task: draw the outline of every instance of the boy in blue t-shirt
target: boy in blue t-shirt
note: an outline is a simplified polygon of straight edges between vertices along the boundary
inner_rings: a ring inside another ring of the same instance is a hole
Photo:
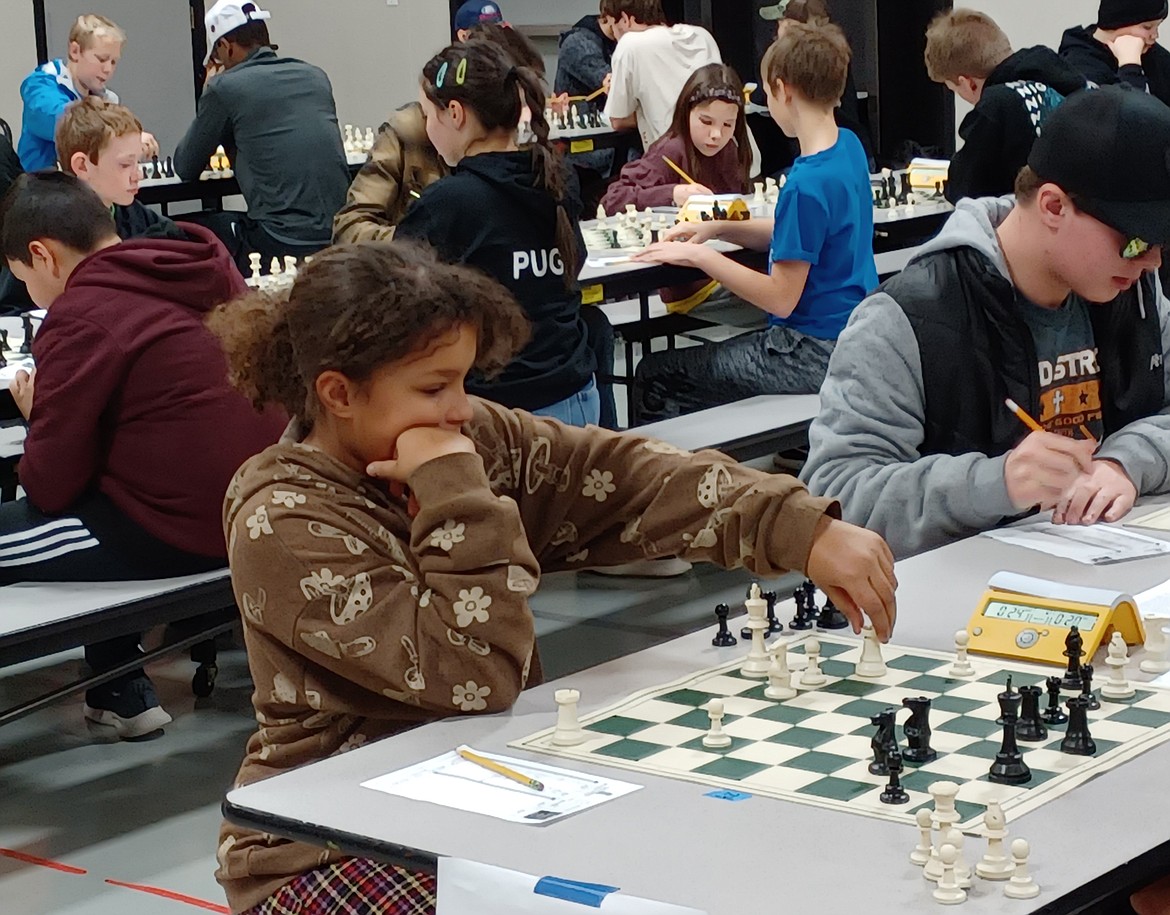
[[[637,367],[637,420],[643,422],[670,417],[759,394],[817,393],[823,380],[834,345],[856,305],[878,284],[872,249],[872,200],[866,156],[855,134],[836,125],[834,111],[843,91],[851,53],[843,33],[834,25],[814,25],[792,21],[785,23],[763,60],[762,71],[771,116],[786,134],[799,140],[801,152],[780,195],[774,221],[760,219],[679,224],[659,243],[638,254],[638,260],[697,267],[736,295],[768,313],[768,328],[719,343],[646,355]],[[765,274],[740,264],[701,242],[715,238],[770,254],[770,271]]]

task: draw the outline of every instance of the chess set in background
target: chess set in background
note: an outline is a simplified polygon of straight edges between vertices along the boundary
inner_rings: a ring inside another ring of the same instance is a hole
[[[343,147],[347,157],[360,156],[368,156],[375,142],[375,128],[371,127],[360,128],[350,124],[345,124],[343,130]]]
[[[150,163],[139,163],[141,177],[140,186],[148,186],[179,183],[181,180],[174,170],[173,158],[169,156],[162,158],[154,156]],[[208,166],[199,176],[199,180],[205,181],[229,179],[235,176],[224,147],[220,144],[209,159]]]
[[[757,591],[747,602],[751,646],[746,658],[731,659],[666,685],[648,689],[580,719],[558,716],[558,726],[526,737],[510,746],[908,824],[931,799],[929,786],[940,780],[956,783],[954,827],[976,830],[991,802],[1016,816],[1027,812],[1170,738],[1170,692],[1144,684],[1134,687],[1125,680],[1125,645],[1111,641],[1110,688],[1093,691],[1091,670],[1073,641],[1064,678],[1036,664],[968,656],[966,630],[957,633],[955,654],[879,644],[868,628],[862,640],[819,627],[821,620],[837,625],[836,613],[817,606],[804,587],[798,591],[795,635],[764,642],[777,605]],[[903,727],[904,749],[895,736],[895,718],[904,708],[911,712]],[[726,607],[719,607],[721,645],[734,640],[726,625]],[[1048,710],[1040,713],[1039,698],[1048,689]]]
[[[594,133],[611,129],[610,124],[601,107],[587,102],[571,104],[567,113],[557,113],[547,107],[544,112],[546,122],[549,124],[551,133],[555,135],[570,136],[575,133],[580,134]]]
[[[32,370],[31,342],[35,332],[33,321],[43,319],[45,312],[41,311],[24,312],[18,316],[6,316],[0,319],[0,384],[7,385],[16,375],[19,370]]]
[[[248,286],[264,291],[273,292],[291,287],[298,273],[298,258],[285,255],[282,260],[274,256],[268,265],[268,272],[262,275],[263,259],[261,254],[253,252],[248,255],[250,275],[245,281]],[[307,264],[312,261],[312,256],[306,256],[301,263]]]

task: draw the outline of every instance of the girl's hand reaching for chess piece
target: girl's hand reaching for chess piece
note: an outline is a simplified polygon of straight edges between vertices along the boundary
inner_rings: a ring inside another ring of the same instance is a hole
[[[680,241],[701,244],[711,239],[718,238],[721,224],[717,221],[709,221],[707,222],[681,222],[669,229],[662,237],[662,241]]]
[[[819,523],[806,565],[805,574],[824,592],[849,620],[855,633],[860,634],[864,615],[871,620],[875,633],[882,642],[889,641],[896,618],[896,581],[893,555],[885,541],[877,534],[839,520],[823,517]]]

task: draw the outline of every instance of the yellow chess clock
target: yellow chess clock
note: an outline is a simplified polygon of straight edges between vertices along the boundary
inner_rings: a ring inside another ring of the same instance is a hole
[[[1069,585],[1014,573],[1001,572],[992,577],[968,625],[970,651],[1062,666],[1066,664],[1065,641],[1072,627],[1076,626],[1083,640],[1084,660],[1091,658],[1103,642],[1107,642],[1114,631],[1120,632],[1128,645],[1142,644],[1145,639],[1144,627],[1134,599],[1123,592]]]

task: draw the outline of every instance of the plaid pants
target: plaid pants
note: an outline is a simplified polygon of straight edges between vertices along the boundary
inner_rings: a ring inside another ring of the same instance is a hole
[[[332,865],[304,873],[283,887],[261,904],[248,911],[245,915],[436,915],[436,877],[361,858],[347,858]]]

